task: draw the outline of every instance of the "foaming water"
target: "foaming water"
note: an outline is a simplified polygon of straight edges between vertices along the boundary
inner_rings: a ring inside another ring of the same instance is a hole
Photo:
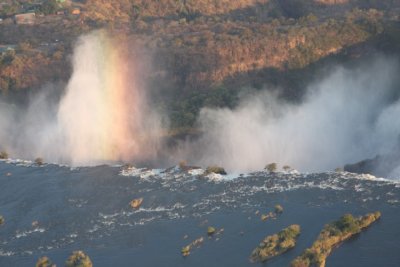
[[[103,262],[103,256],[111,257],[110,261],[118,259],[120,267],[133,262],[140,262],[147,266],[183,266],[180,249],[201,236],[205,236],[204,248],[192,252],[190,260],[203,259],[196,266],[212,265],[205,262],[221,255],[234,255],[235,261],[228,257],[223,257],[223,265],[231,265],[242,259],[240,266],[252,266],[247,261],[249,251],[264,237],[266,228],[274,232],[289,224],[298,223],[302,225],[302,238],[299,242],[300,250],[305,249],[311,242],[308,237],[316,236],[323,225],[348,212],[358,215],[377,210],[382,211],[383,219],[375,228],[380,228],[369,232],[373,234],[373,242],[383,249],[378,253],[385,253],[385,266],[390,266],[396,248],[390,245],[398,233],[400,193],[400,187],[398,182],[376,177],[342,172],[318,173],[280,172],[272,173],[261,171],[241,175],[223,176],[205,173],[204,169],[177,166],[165,169],[151,169],[120,166],[101,166],[72,169],[46,163],[39,168],[35,163],[21,165],[19,160],[0,161],[0,175],[0,182],[0,203],[5,203],[0,208],[6,223],[1,226],[0,266],[33,266],[39,257],[47,255],[58,264],[64,263],[69,251],[80,249],[86,250],[97,266],[109,266],[111,262]],[[278,202],[284,207],[284,213],[274,220],[262,221],[261,216],[271,211]],[[224,234],[215,239],[206,237],[207,225],[225,229]],[[143,198],[143,203],[137,210],[128,205],[135,198]],[[130,251],[116,257],[113,249]],[[286,266],[289,264],[276,262],[270,266]],[[153,257],[152,251],[158,251],[158,257]],[[282,257],[289,262],[293,257]],[[367,243],[359,242],[359,246]]]

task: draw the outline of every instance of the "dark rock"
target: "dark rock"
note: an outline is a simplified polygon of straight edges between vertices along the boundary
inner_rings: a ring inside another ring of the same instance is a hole
[[[366,174],[370,174],[379,177],[388,177],[400,164],[400,152],[389,153],[391,154],[382,155],[378,155],[372,159],[367,159],[354,164],[349,164],[344,166],[344,171],[355,173]]]

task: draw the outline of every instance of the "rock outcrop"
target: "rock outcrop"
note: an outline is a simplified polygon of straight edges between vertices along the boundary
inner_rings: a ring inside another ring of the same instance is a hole
[[[400,152],[395,152],[390,154],[382,155],[378,155],[374,158],[361,161],[353,164],[349,164],[344,166],[344,171],[355,173],[366,174],[370,174],[379,177],[390,177],[396,170],[400,165]]]

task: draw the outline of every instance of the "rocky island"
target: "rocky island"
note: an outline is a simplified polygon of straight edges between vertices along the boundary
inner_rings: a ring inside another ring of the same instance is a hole
[[[250,257],[250,262],[264,262],[276,256],[283,254],[296,245],[296,240],[299,235],[301,230],[299,225],[291,225],[278,233],[270,236],[267,236],[260,244],[256,249],[254,249]]]
[[[359,233],[381,217],[380,211],[368,214],[359,218],[354,218],[350,213],[343,216],[337,221],[326,225],[321,232],[316,240],[310,248],[305,250],[302,255],[296,258],[291,264],[292,267],[301,267],[314,266],[323,267],[325,266],[327,257],[331,254],[332,250],[346,240]]]

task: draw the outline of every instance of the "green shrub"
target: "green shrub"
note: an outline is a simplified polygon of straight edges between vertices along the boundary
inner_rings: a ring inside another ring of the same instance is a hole
[[[278,233],[278,236],[280,240],[288,240],[296,238],[300,233],[300,226],[298,225],[291,225],[291,226]]]
[[[295,247],[297,238],[300,234],[300,225],[291,225],[278,233],[270,236],[265,237],[263,241],[259,245],[256,249],[254,249],[249,259],[253,262],[263,262],[268,260],[274,257],[282,254],[286,252],[291,248]]]
[[[8,153],[5,151],[1,151],[0,154],[0,159],[8,159],[9,157]]]
[[[58,6],[57,0],[48,0],[43,2],[39,9],[39,13],[40,12],[46,15],[54,14],[59,8],[59,4]]]
[[[34,162],[35,162],[36,165],[40,166],[44,164],[44,162],[43,158],[37,157],[39,158],[36,158]]]
[[[276,172],[277,168],[277,164],[275,163],[271,163],[265,166],[267,167],[263,168],[267,170],[270,172]]]
[[[216,231],[217,230],[213,227],[209,226],[207,230],[207,234],[210,236],[214,234]]]
[[[130,163],[125,163],[127,164],[124,164],[122,168],[125,170],[126,170],[130,169],[134,167],[134,165]]]
[[[82,251],[75,251],[67,260],[65,266],[68,267],[91,267],[93,266],[91,261],[89,257]]]
[[[335,172],[339,173],[344,171],[343,168],[341,168],[339,167],[335,169]]]
[[[276,214],[280,214],[283,213],[283,207],[281,205],[277,204],[276,206],[275,204],[275,212]]]
[[[184,169],[187,167],[187,162],[183,160],[179,162],[179,168],[183,170]]]
[[[287,172],[291,170],[291,167],[287,165],[285,165],[284,167],[283,165],[283,170]]]
[[[181,251],[182,255],[182,256],[186,257],[190,255],[190,251],[191,247],[190,245],[188,246],[183,247]]]
[[[340,218],[336,223],[335,221],[335,225],[340,231],[345,232],[353,232],[351,233],[357,232],[360,230],[357,222],[357,219],[355,218],[350,214],[346,214]]]
[[[227,174],[224,168],[217,166],[210,166],[208,167],[207,167],[206,171],[206,175],[209,174],[214,173],[218,174],[225,175]]]
[[[52,263],[52,261],[47,257],[46,256],[39,258],[39,259],[36,264],[35,267],[56,267],[56,265]]]

